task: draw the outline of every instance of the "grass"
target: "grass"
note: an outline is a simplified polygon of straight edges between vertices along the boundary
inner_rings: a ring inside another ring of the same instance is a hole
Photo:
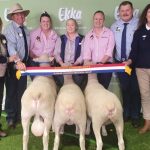
[[[150,132],[143,135],[138,134],[138,129],[136,129],[132,127],[131,123],[125,123],[124,136],[126,150],[150,150]],[[2,118],[3,127],[8,133],[10,135],[4,138],[1,138],[0,143],[0,150],[21,150],[22,148],[22,129],[21,124],[17,125],[16,129],[7,130],[7,128],[4,116]],[[79,145],[78,136],[74,134],[75,128],[74,126],[66,126],[65,129],[65,134],[61,136],[60,146],[60,150],[80,150]],[[113,125],[109,125],[108,127],[107,125],[108,136],[106,137],[102,137],[102,138],[104,145],[103,150],[118,150],[116,133]],[[43,146],[42,145],[42,138],[36,137],[34,137],[30,132],[29,146],[29,150],[41,150]],[[89,136],[86,136],[86,149],[89,150],[95,150],[96,148],[96,144],[95,139],[93,133]],[[54,133],[50,133],[49,148],[49,150],[52,150],[54,137]],[[142,125],[142,120],[141,123]]]

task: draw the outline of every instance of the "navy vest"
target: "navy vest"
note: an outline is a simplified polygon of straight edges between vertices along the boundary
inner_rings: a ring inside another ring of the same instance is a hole
[[[81,44],[78,43],[82,43],[81,42],[84,36],[80,35],[76,37],[75,42],[75,52],[74,63],[80,55],[81,53]],[[65,50],[67,39],[66,35],[63,35],[59,38],[61,38],[61,51],[60,55],[62,59],[63,63],[64,62]]]

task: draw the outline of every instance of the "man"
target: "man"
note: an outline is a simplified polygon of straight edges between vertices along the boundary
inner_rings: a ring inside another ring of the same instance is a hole
[[[114,23],[111,27],[115,37],[116,46],[115,53],[115,61],[118,63],[126,63],[126,61],[128,58],[129,54],[131,50],[131,45],[133,37],[133,35],[137,27],[138,19],[133,17],[133,6],[131,2],[127,1],[123,1],[119,6],[119,13],[120,19]],[[136,75],[135,70],[133,65],[132,68],[132,72],[131,76],[125,73],[117,73],[117,75],[119,79],[121,89],[123,98],[123,106],[124,114],[123,112],[124,117],[124,121],[128,121],[130,119],[132,120],[132,124],[134,127],[138,127],[139,125],[140,110],[141,108],[140,100],[140,96],[138,84]]]
[[[13,6],[12,7],[7,15],[7,19],[11,20],[10,24],[6,27],[4,31],[4,35],[6,36],[9,56],[16,55],[16,60],[8,65],[8,71],[6,79],[6,99],[5,108],[7,115],[6,119],[8,123],[8,127],[15,127],[16,123],[20,121],[21,117],[21,98],[23,93],[26,88],[27,84],[27,77],[23,77],[19,80],[16,79],[16,67],[24,70],[26,67],[27,62],[28,58],[28,44],[29,42],[28,31],[24,25],[23,25],[25,21],[25,17],[29,14],[30,10],[23,10],[22,6],[18,3]]]

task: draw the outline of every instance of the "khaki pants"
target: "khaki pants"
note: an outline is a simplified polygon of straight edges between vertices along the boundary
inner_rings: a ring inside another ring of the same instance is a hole
[[[150,69],[138,68],[136,68],[136,72],[138,80],[140,90],[141,96],[141,101],[143,113],[143,118],[147,120],[150,120]]]

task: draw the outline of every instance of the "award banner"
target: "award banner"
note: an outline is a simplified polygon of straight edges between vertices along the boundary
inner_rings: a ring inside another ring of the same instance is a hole
[[[22,76],[28,76],[26,75],[35,76],[49,76],[54,75],[75,74],[81,74],[96,73],[100,73],[117,72],[125,72],[129,74],[131,73],[131,69],[127,66],[126,65],[121,63],[122,64],[101,64],[85,66],[74,66],[58,67],[26,67],[28,68],[24,71],[17,71],[16,75],[18,79]]]

